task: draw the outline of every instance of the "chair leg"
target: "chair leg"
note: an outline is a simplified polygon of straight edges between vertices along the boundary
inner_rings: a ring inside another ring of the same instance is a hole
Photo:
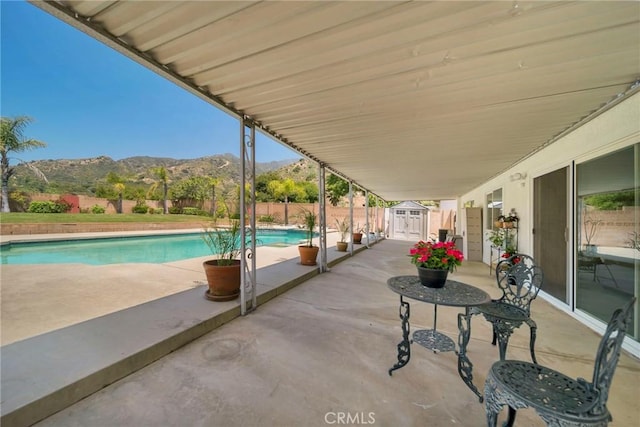
[[[497,422],[498,412],[494,412],[490,410],[487,410],[486,413],[487,423],[487,427],[495,427],[497,426]]]
[[[503,423],[503,427],[511,427],[514,425],[516,416],[517,413],[515,408],[509,406],[508,411],[508,419]]]
[[[494,324],[492,328],[493,333],[492,338],[492,345],[494,345],[495,346],[497,342],[497,334],[495,324]]]
[[[500,360],[506,360],[506,351],[508,344],[510,336],[513,331],[512,325],[504,324],[500,324],[496,323],[494,326],[494,335],[497,339],[499,350],[499,354]]]
[[[535,322],[530,318],[526,320],[527,325],[530,327],[530,352],[532,360],[534,364],[538,364],[537,360],[535,356],[535,342],[537,334],[537,326]]]

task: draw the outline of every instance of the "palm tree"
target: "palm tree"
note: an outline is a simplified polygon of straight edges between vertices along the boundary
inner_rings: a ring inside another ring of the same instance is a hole
[[[15,172],[15,167],[10,167],[8,154],[11,152],[22,152],[37,148],[46,147],[46,143],[33,139],[25,139],[23,133],[26,126],[33,121],[31,118],[26,116],[19,116],[14,118],[2,117],[0,129],[0,151],[1,186],[1,212],[10,212],[9,201],[9,180]],[[20,159],[16,159],[34,172],[40,178],[47,182],[46,176],[35,166]]]
[[[162,184],[163,188],[163,213],[168,215],[168,205],[167,201],[168,197],[168,184],[169,180],[168,177],[168,173],[165,167],[161,166],[152,168],[151,171],[159,181],[153,184],[153,185],[149,191],[151,194],[155,191],[159,184]]]
[[[216,188],[220,183],[220,178],[217,178],[209,177],[209,181],[208,181],[211,189],[212,201],[210,211],[211,215],[215,218],[216,214]]]
[[[112,185],[114,189],[118,195],[117,209],[117,213],[122,214],[123,212],[123,193],[125,188],[125,184],[123,183],[119,182]]]

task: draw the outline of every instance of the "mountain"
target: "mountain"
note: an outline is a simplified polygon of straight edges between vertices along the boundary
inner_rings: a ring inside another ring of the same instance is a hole
[[[97,186],[105,183],[108,174],[113,173],[125,178],[129,183],[147,186],[156,181],[151,168],[163,167],[167,170],[170,181],[175,182],[194,176],[207,176],[227,181],[239,182],[240,172],[240,159],[231,153],[192,159],[178,159],[158,157],[139,156],[116,160],[106,156],[83,159],[64,159],[31,161],[29,165],[38,168],[48,178],[48,184],[41,180],[24,165],[16,165],[16,172],[12,178],[11,187],[30,192],[70,193],[93,195]],[[256,163],[256,176],[266,172],[283,170],[284,176],[308,175],[313,163],[305,159],[288,159],[262,163]]]

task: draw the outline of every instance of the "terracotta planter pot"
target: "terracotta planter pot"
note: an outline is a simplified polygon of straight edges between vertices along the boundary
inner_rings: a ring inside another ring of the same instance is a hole
[[[508,229],[510,229],[514,227],[514,226],[513,222],[503,222],[503,228]]]
[[[229,301],[238,297],[240,293],[241,277],[241,269],[240,260],[234,260],[232,264],[227,266],[225,265],[222,266],[218,265],[218,260],[207,260],[203,264],[209,288],[205,294],[206,298],[215,301]]]
[[[355,244],[361,244],[362,237],[362,233],[353,233],[352,236],[352,242]]]
[[[347,251],[348,243],[346,242],[337,242],[336,245],[338,251],[345,252]]]
[[[317,255],[319,251],[319,247],[315,246],[298,246],[299,250],[300,258],[300,263],[303,265],[312,266],[317,265],[317,260],[316,262]]]

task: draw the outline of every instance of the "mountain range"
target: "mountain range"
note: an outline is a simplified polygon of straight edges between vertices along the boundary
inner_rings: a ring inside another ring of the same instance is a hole
[[[37,168],[47,177],[48,184],[39,178],[23,164],[16,166],[16,172],[12,178],[11,187],[30,192],[68,193],[93,195],[98,184],[105,183],[108,174],[114,173],[133,184],[149,185],[156,181],[152,168],[163,167],[167,170],[170,182],[176,182],[193,176],[206,176],[228,181],[239,182],[241,167],[240,158],[232,154],[220,154],[193,159],[177,159],[161,157],[138,156],[115,160],[107,156],[82,159],[41,160],[29,162],[29,165]],[[272,162],[256,163],[256,176],[267,172],[278,171],[281,176],[306,181],[315,176],[316,165],[307,159],[286,159]]]

